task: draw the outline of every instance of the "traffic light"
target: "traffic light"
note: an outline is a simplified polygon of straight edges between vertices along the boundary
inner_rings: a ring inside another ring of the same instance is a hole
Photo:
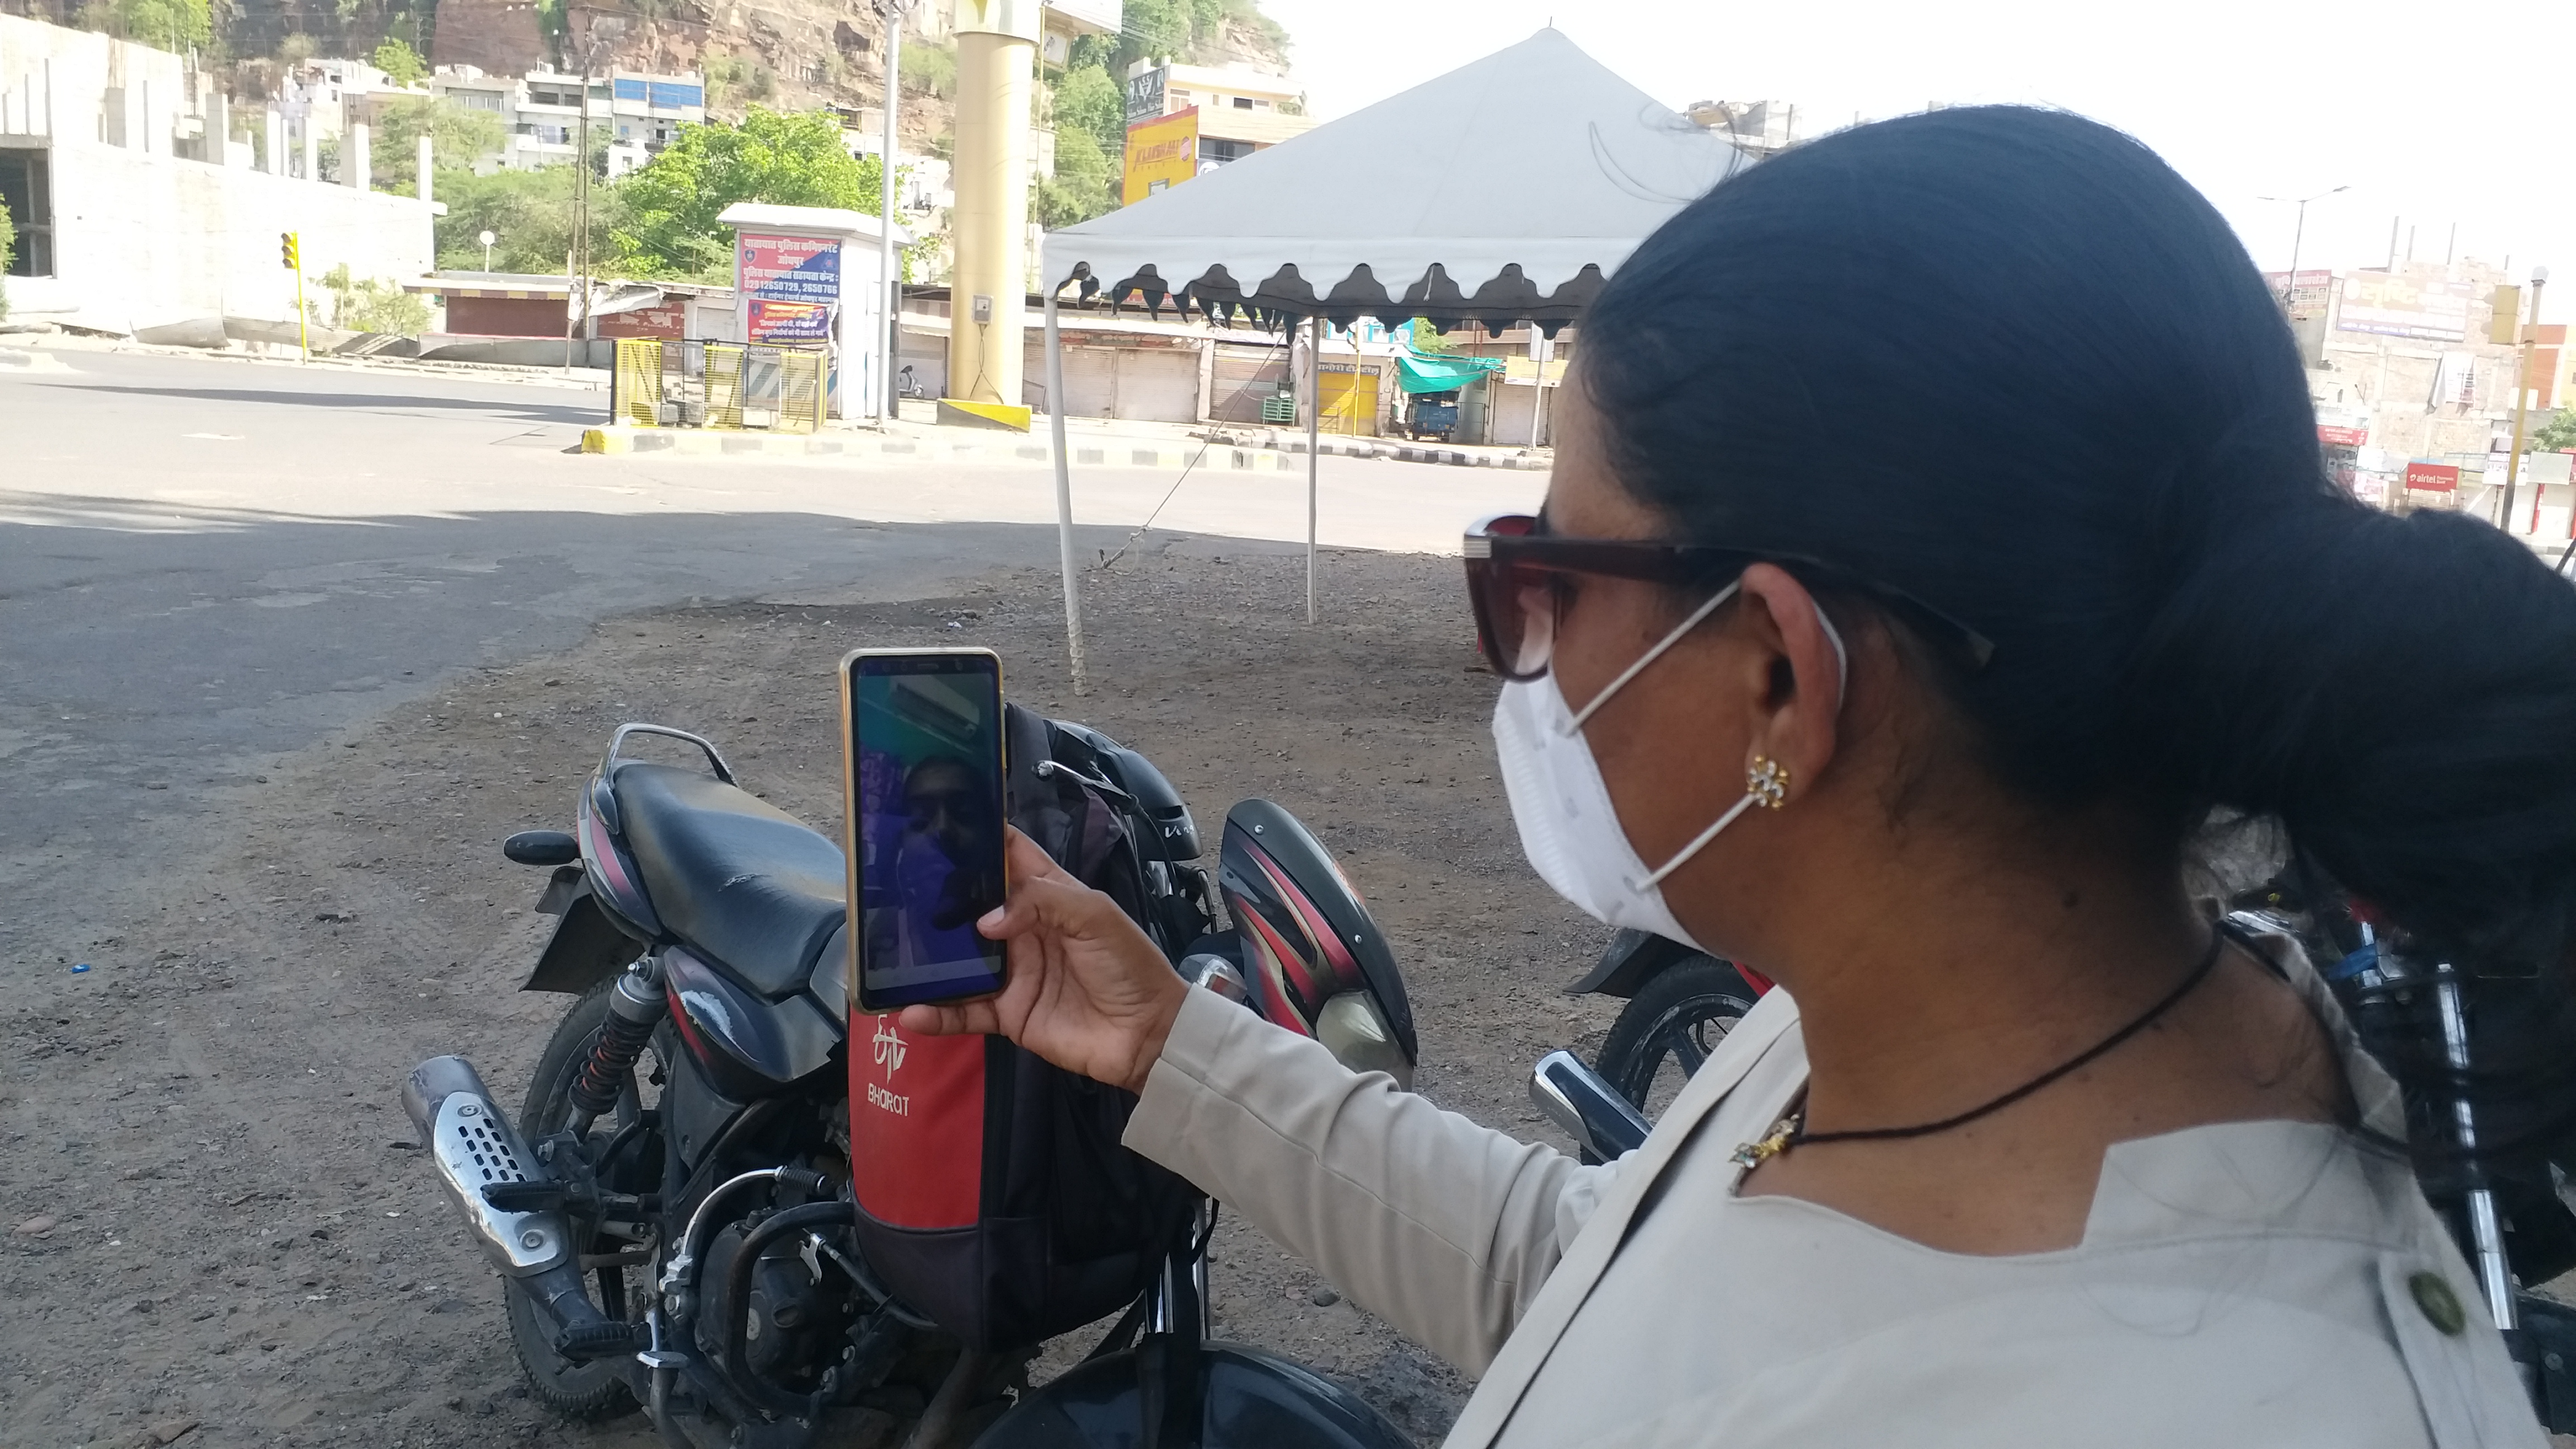
[[[282,267],[291,270],[300,270],[300,259],[297,233],[289,231],[281,233],[281,247]]]

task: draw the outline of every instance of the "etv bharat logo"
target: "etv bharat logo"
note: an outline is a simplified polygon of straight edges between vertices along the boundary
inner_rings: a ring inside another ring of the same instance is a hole
[[[894,1028],[891,1018],[880,1018],[880,1025],[872,1037],[873,1059],[884,1070],[888,1081],[901,1066],[907,1051],[907,1045]],[[866,1100],[874,1107],[898,1116],[909,1116],[909,1097],[891,1092],[886,1086],[871,1082],[866,1085]]]

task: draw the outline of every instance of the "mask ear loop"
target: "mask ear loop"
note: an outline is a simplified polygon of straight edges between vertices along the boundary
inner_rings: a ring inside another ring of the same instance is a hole
[[[1658,642],[1619,674],[1579,711],[1575,712],[1560,728],[1561,735],[1572,735],[1604,704],[1628,683],[1740,591],[1740,579],[1725,587],[1698,608]]]
[[[1760,801],[1760,795],[1749,792],[1663,866],[1642,879],[1627,882],[1630,891],[1641,894],[1657,887],[1663,879],[1689,861],[1714,838]]]
[[[1663,865],[1640,880],[1626,881],[1629,890],[1639,894],[1658,887],[1661,881],[1690,860],[1721,833],[1761,800],[1761,796],[1750,791]],[[1815,606],[1816,617],[1835,654],[1837,662],[1836,716],[1847,696],[1848,654],[1844,639],[1820,604]],[[1732,586],[1691,620],[1692,625],[1735,591]],[[1635,673],[1642,661],[1612,684],[1614,689]],[[1676,634],[1657,646],[1656,654],[1669,645]]]

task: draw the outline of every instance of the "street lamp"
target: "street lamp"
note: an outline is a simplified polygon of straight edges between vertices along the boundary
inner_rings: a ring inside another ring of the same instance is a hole
[[[2296,199],[2267,196],[2260,196],[2255,199],[2271,202],[2293,200],[2297,208],[2297,218],[2289,270],[2283,290],[2282,303],[2285,315],[2290,311],[2295,292],[2299,255],[2303,239],[2305,207],[2313,201],[2349,190],[2349,185],[2340,185],[2327,191]]]
[[[488,228],[479,233],[479,240],[485,251],[486,266],[483,270],[487,273],[491,272],[491,251],[496,239],[495,233]]]

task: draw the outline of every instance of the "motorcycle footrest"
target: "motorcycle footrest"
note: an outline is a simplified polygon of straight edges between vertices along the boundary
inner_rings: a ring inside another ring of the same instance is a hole
[[[555,1351],[568,1360],[586,1362],[628,1356],[647,1346],[647,1336],[644,1325],[617,1321],[605,1321],[574,1326],[559,1333],[555,1341]]]
[[[491,1182],[482,1188],[481,1194],[485,1202],[496,1211],[507,1212],[551,1211],[563,1207],[568,1194],[564,1186],[552,1181]]]

